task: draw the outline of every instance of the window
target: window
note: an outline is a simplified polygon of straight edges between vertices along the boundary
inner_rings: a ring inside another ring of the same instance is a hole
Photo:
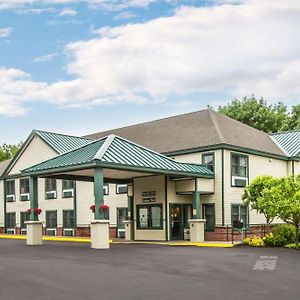
[[[232,154],[231,157],[231,170],[232,182],[232,186],[241,187],[245,187],[248,181],[248,156],[236,154]]]
[[[21,229],[26,229],[26,225],[25,222],[30,220],[30,213],[25,212],[21,212],[20,215],[20,225]]]
[[[63,198],[69,198],[74,197],[74,191],[75,185],[75,181],[71,180],[63,180],[62,183],[62,194]]]
[[[65,190],[70,190],[74,189],[75,183],[73,180],[63,180],[62,183],[62,189]]]
[[[106,183],[103,187],[103,191],[104,195],[109,195],[109,185],[107,184]]]
[[[57,186],[56,179],[50,178],[46,178],[45,181],[45,198],[48,199],[55,199],[56,197],[56,192]]]
[[[248,207],[244,205],[240,204],[232,204],[232,226],[237,228],[241,226],[242,225],[247,226],[248,222]]]
[[[137,220],[138,218],[137,227],[139,229],[162,229],[163,225],[162,224],[162,205],[160,204],[153,204],[151,205],[137,205]]]
[[[7,180],[6,183],[6,201],[9,202],[14,202],[15,200],[15,180]]]
[[[23,201],[28,201],[29,199],[29,194],[30,190],[29,185],[29,178],[24,178],[20,179],[20,200]]]
[[[202,157],[202,164],[206,166],[209,169],[214,172],[214,153],[206,153],[208,154],[203,154]]]
[[[56,228],[57,226],[57,211],[46,211],[46,228]]]
[[[63,227],[66,228],[74,228],[75,224],[74,219],[74,210],[64,210],[63,213]]]
[[[12,213],[7,213],[6,216],[6,228],[13,229],[16,227],[16,213],[14,212]]]
[[[116,193],[119,194],[127,194],[128,186],[125,184],[117,184],[116,187]]]

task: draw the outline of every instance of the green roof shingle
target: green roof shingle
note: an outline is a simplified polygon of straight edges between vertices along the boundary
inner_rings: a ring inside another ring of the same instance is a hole
[[[291,131],[275,133],[271,135],[272,139],[277,143],[277,145],[283,149],[287,155],[291,157],[300,155],[300,130],[294,130],[296,131]]]
[[[91,164],[92,163],[108,168],[110,167],[115,168],[119,167],[124,169],[145,171],[162,173],[166,172],[170,174],[179,175],[204,176],[213,178],[215,174],[205,166],[201,165],[178,162],[172,159],[122,138],[114,135],[109,135],[108,137],[92,142],[84,146],[26,169],[21,172],[24,173],[36,173],[54,170],[57,169],[67,169],[74,166]]]

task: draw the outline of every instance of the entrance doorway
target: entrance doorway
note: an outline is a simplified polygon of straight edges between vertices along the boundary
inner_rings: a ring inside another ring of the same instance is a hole
[[[124,238],[125,236],[125,226],[124,221],[126,220],[127,212],[127,208],[125,207],[118,207],[117,210],[117,237],[120,238]]]
[[[170,239],[173,240],[180,240],[189,239],[189,227],[188,220],[192,218],[192,205],[190,204],[170,204]]]

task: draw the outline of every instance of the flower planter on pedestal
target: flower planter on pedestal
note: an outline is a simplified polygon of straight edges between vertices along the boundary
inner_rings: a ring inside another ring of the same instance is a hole
[[[91,248],[96,249],[109,249],[109,220],[95,220],[91,222]]]
[[[40,221],[28,221],[24,223],[27,225],[27,245],[42,245],[43,241],[42,240],[42,235],[43,223]]]

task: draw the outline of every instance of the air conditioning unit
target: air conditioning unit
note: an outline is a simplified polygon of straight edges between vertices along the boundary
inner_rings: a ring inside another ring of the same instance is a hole
[[[74,229],[70,229],[64,228],[63,231],[63,235],[66,236],[74,236],[75,234],[74,233]]]
[[[117,237],[120,238],[125,238],[125,229],[118,229],[117,232]]]
[[[46,231],[46,235],[51,236],[56,236],[57,234],[57,230],[54,228],[47,228]]]
[[[26,235],[27,233],[27,229],[25,228],[21,228],[21,235]]]
[[[63,190],[63,197],[66,198],[70,198],[74,196],[74,190],[72,189],[65,189],[67,190]]]
[[[15,229],[7,229],[6,232],[8,234],[15,234]]]
[[[240,187],[245,187],[247,184],[247,180],[245,179],[235,179],[235,186]]]
[[[20,196],[20,200],[23,201],[28,201],[29,199],[29,193],[25,193],[27,194],[21,194]]]
[[[56,191],[47,191],[46,194],[46,199],[55,199],[56,197]]]
[[[15,200],[15,195],[7,195],[6,197],[6,201],[9,202],[14,202]]]

